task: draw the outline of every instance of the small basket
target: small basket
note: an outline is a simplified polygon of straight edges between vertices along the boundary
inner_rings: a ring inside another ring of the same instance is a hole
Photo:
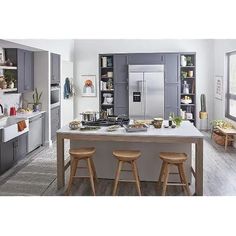
[[[213,131],[212,138],[218,145],[224,146],[225,144],[225,135],[221,133],[222,132],[215,130],[217,131]],[[231,146],[232,145],[232,141],[228,141],[228,146]],[[229,138],[232,138],[230,135]]]

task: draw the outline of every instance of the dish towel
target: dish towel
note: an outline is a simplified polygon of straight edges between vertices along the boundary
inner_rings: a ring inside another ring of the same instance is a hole
[[[17,123],[18,127],[18,132],[21,132],[22,131],[27,127],[26,124],[25,120],[21,120],[23,121],[20,121]]]
[[[71,95],[72,97],[72,88],[71,83],[68,77],[65,79],[64,90],[64,99],[68,99]]]

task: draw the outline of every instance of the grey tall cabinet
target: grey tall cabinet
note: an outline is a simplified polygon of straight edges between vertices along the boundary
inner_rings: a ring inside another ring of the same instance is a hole
[[[174,113],[176,115],[180,115],[180,99],[181,95],[180,66],[180,53],[127,53],[122,54],[101,54],[98,59],[101,60],[101,57],[105,55],[113,57],[113,66],[114,99],[114,115],[119,115],[124,114],[128,115],[129,111],[128,98],[128,86],[129,82],[128,73],[128,65],[140,65],[159,64],[163,64],[165,69],[164,71],[165,75],[164,88],[164,118],[168,119],[170,113]],[[100,67],[100,82],[102,78]],[[100,96],[100,104],[103,102]],[[101,89],[99,93],[102,93]]]

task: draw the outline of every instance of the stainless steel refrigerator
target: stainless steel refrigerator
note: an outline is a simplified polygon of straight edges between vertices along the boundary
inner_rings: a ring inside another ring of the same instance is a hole
[[[164,117],[164,65],[129,65],[129,119],[151,119],[155,117]]]

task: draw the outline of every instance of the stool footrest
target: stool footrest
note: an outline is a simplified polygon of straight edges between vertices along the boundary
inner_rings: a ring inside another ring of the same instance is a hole
[[[186,186],[186,184],[178,183],[167,183],[167,186]]]
[[[132,182],[132,183],[137,181],[133,180],[128,180],[122,179],[118,181],[121,182]]]

